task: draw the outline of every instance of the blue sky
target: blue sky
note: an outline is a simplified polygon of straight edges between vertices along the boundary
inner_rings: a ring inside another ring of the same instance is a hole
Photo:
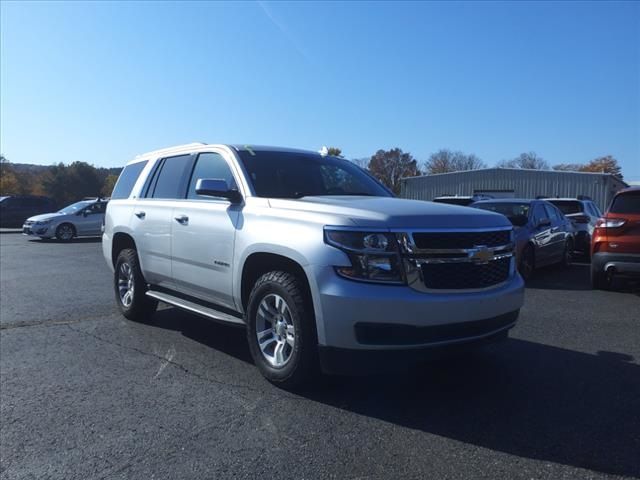
[[[607,2],[422,3],[265,3],[1,2],[0,147],[10,161],[45,164],[83,160],[102,166],[119,166],[139,152],[192,141],[269,144],[318,149],[323,145],[338,145],[349,158],[367,157],[380,148],[400,147],[422,161],[440,147],[474,153],[490,164],[532,150],[552,163],[582,162],[610,153],[620,160],[626,180],[640,180],[640,4]]]

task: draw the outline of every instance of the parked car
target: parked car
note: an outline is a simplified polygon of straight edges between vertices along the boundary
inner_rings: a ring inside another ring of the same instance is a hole
[[[504,216],[463,207],[396,198],[368,173],[344,159],[307,151],[263,147],[193,144],[141,155],[123,168],[106,211],[102,253],[114,273],[113,284],[117,304],[125,318],[140,319],[154,313],[158,300],[219,321],[246,327],[249,349],[257,367],[266,378],[280,386],[293,387],[311,378],[317,367],[328,373],[353,373],[364,368],[377,371],[436,347],[503,339],[516,321],[523,302],[523,281],[514,268],[512,226]]]
[[[7,228],[21,227],[25,220],[31,216],[55,210],[55,206],[54,201],[46,197],[30,195],[16,195],[0,197],[0,227]]]
[[[591,249],[591,280],[594,288],[605,289],[610,288],[615,276],[640,276],[640,187],[632,187],[618,192],[614,197],[606,213],[598,222],[594,231]]]
[[[590,255],[591,241],[594,229],[598,220],[602,215],[596,204],[589,197],[580,197],[576,198],[547,198],[546,200],[556,206],[573,223],[575,231],[575,247],[576,251],[588,257]]]
[[[490,195],[478,194],[471,196],[445,195],[434,198],[432,202],[464,206],[468,206],[477,201],[494,198]]]
[[[55,213],[49,213],[35,216],[26,220],[23,226],[23,234],[35,236],[45,239],[55,238],[60,241],[68,242],[76,237],[101,236],[105,212],[108,201],[104,199],[93,199],[80,201],[72,204]]]
[[[530,278],[536,268],[558,263],[568,266],[571,262],[574,249],[574,230],[571,223],[557,207],[547,201],[542,200],[518,199],[494,199],[473,203],[473,207],[502,214],[508,218],[515,228],[516,257],[518,262],[518,270],[525,280]]]

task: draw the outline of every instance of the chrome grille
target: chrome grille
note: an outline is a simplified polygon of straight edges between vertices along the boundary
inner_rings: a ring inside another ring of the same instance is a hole
[[[474,231],[441,231],[415,232],[401,235],[400,240],[402,247],[404,264],[409,286],[420,291],[440,291],[444,290],[459,291],[494,288],[506,282],[514,271],[512,230],[508,228],[490,230]]]
[[[510,230],[499,230],[497,231],[467,232],[419,232],[413,233],[413,238],[415,245],[418,249],[465,249],[480,245],[491,247],[501,246],[510,243]]]

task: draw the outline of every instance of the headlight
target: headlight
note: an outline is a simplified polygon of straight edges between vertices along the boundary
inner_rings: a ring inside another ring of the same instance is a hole
[[[338,274],[349,279],[373,282],[400,284],[405,283],[397,241],[395,235],[387,232],[374,232],[343,230],[325,226],[324,235],[326,243],[343,251],[348,255],[352,265],[348,267],[335,267]]]
[[[35,225],[46,225],[50,223],[51,223],[52,220],[50,219],[48,220],[37,221],[36,220]]]

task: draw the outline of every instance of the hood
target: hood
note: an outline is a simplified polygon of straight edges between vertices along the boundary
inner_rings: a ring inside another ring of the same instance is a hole
[[[486,228],[511,226],[509,220],[501,214],[473,208],[447,204],[387,197],[349,196],[321,196],[317,197],[304,197],[300,199],[269,199],[271,207],[291,210],[310,211],[335,215],[345,217],[360,227],[391,228],[405,228],[409,229],[422,228]]]
[[[51,219],[55,217],[58,217],[66,215],[58,212],[53,212],[55,213],[50,213],[37,215],[29,218],[26,220],[31,221],[42,221]]]

